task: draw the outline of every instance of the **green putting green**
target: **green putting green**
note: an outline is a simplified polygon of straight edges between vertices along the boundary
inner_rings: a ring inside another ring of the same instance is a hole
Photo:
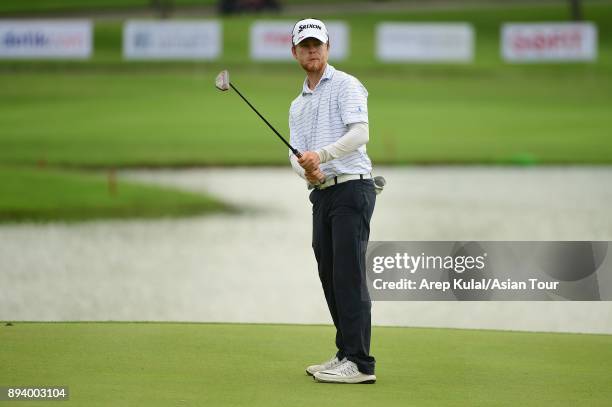
[[[223,203],[205,195],[185,192],[172,189],[140,184],[117,179],[111,172],[104,174],[86,173],[43,168],[38,169],[11,167],[0,167],[0,222],[10,221],[33,220],[41,221],[58,220],[71,221],[106,218],[150,218],[154,217],[195,215],[228,209]]]
[[[378,358],[377,383],[373,385],[336,385],[316,383],[304,373],[305,365],[327,359],[332,353],[333,328],[329,326],[161,323],[16,323],[11,326],[0,324],[0,386],[67,385],[70,391],[70,405],[95,406],[165,406],[169,405],[218,406],[321,406],[353,405],[376,406],[518,406],[608,406],[612,396],[612,335],[534,333],[470,330],[373,327],[373,353]],[[38,402],[19,402],[20,406],[46,404]]]

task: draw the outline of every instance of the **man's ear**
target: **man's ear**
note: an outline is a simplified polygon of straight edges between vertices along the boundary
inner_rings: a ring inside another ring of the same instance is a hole
[[[297,59],[296,49],[294,48],[296,48],[295,45],[292,45],[291,49],[293,57],[295,58],[293,59]]]

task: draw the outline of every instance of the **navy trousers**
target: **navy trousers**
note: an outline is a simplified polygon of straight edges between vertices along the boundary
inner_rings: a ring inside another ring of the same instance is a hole
[[[346,358],[356,363],[361,373],[374,374],[375,366],[375,358],[370,355],[371,323],[371,303],[367,287],[365,264],[365,256],[369,237],[371,217],[374,209],[376,197],[373,181],[369,179],[349,181],[320,190],[314,189],[310,195],[310,200],[313,205],[313,238],[312,245],[318,265],[318,270],[324,293],[336,330],[337,357],[341,359]]]

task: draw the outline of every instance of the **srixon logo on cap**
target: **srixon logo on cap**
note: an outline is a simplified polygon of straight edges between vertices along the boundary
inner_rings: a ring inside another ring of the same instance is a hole
[[[314,24],[305,24],[299,26],[298,34],[302,32],[304,29],[311,28],[315,28],[321,30],[322,30],[322,27],[320,25]]]

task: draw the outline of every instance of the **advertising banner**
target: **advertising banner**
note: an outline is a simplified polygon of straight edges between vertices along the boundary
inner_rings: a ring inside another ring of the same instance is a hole
[[[376,31],[376,54],[378,59],[385,62],[471,62],[474,57],[474,29],[470,24],[464,23],[395,23],[385,22],[378,25]]]
[[[91,56],[93,39],[92,22],[84,20],[0,20],[0,58],[7,59],[85,59]]]
[[[509,62],[541,62],[552,61],[556,62],[593,61],[597,59],[597,27],[591,23],[557,23],[525,24],[509,23],[502,26],[501,41],[502,58]]]
[[[138,59],[143,60],[149,59],[158,60],[209,60],[218,58],[221,54],[222,46],[222,31],[221,24],[216,21],[138,21],[132,20],[125,23],[123,33],[123,54],[125,59],[134,60]]]

